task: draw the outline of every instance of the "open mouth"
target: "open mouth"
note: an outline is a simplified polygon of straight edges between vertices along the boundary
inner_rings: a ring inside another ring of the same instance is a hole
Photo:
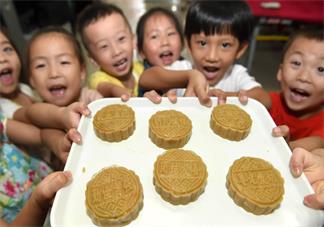
[[[173,63],[173,53],[170,51],[164,51],[164,52],[159,55],[159,56],[161,59],[164,65],[169,65]]]
[[[295,88],[291,88],[291,92],[295,95],[297,96],[308,97],[310,96],[310,93],[302,89]]]
[[[61,85],[53,85],[55,86],[51,86],[49,89],[50,93],[55,96],[62,96],[64,95],[67,88],[65,87],[67,86]]]
[[[0,73],[0,78],[1,82],[5,85],[9,85],[13,83],[14,79],[13,81],[12,72],[14,71],[10,68],[5,68],[1,70]]]
[[[122,71],[126,70],[127,66],[127,62],[128,62],[127,58],[124,58],[120,60],[114,64],[113,65],[113,66],[117,72],[124,72]]]
[[[204,73],[204,74],[207,80],[211,80],[215,78],[217,75],[220,69],[219,67],[209,66],[205,66],[203,67]]]

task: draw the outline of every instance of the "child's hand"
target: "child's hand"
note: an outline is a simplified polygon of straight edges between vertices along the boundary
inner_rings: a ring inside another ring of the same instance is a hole
[[[62,139],[63,140],[59,141],[58,142],[57,150],[55,151],[54,152],[59,159],[64,163],[66,163],[71,147],[73,142],[80,144],[82,143],[81,134],[74,128],[73,128],[69,130]]]
[[[91,113],[86,104],[82,102],[75,102],[66,107],[61,107],[60,112],[61,110],[60,115],[62,118],[62,120],[64,127],[65,130],[68,130],[72,128],[77,128],[80,121],[82,115],[87,116],[89,116]]]
[[[294,177],[299,177],[303,171],[304,172],[315,192],[315,194],[308,195],[304,197],[304,203],[305,205],[315,209],[324,209],[324,153],[324,149],[322,148],[315,151],[310,152],[302,148],[295,148],[291,157],[289,165],[291,172]]]
[[[284,137],[288,144],[290,136],[289,127],[286,125],[281,125],[279,126],[278,126],[274,128],[273,128],[272,132],[272,136],[275,137]]]
[[[54,198],[57,191],[68,184],[72,179],[72,175],[71,172],[67,171],[61,172],[63,171],[57,171],[59,172],[54,172],[44,178],[37,186],[35,190],[32,194],[31,198],[39,208],[45,209],[47,210],[51,204]]]
[[[150,90],[152,91],[145,92],[143,96],[147,98],[154,103],[157,104],[161,103],[162,99],[162,97],[154,90]],[[170,90],[165,94],[172,103],[176,103],[177,99],[176,93],[175,90]]]
[[[85,102],[83,103],[88,104],[95,100],[103,98],[103,96],[96,90],[90,89],[86,87],[82,88],[80,97],[79,101],[81,102]]]
[[[185,96],[197,96],[201,104],[206,106],[209,107],[212,105],[210,97],[208,95],[208,90],[209,86],[207,81],[205,77],[202,73],[197,70],[192,70],[190,73],[188,78],[189,78],[187,86],[185,93]]]

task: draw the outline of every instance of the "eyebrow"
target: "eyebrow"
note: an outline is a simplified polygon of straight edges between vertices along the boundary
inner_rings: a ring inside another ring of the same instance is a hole
[[[8,40],[3,40],[5,41],[0,42],[1,45],[7,44],[12,45]]]
[[[55,58],[65,57],[63,56],[73,57],[74,54],[66,53],[60,53],[62,54],[55,55]],[[35,57],[31,60],[32,62],[36,60],[45,60],[48,58],[45,56],[37,56]]]

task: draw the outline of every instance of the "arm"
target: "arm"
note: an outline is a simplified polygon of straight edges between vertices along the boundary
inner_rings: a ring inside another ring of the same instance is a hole
[[[66,107],[59,107],[55,105],[46,103],[36,103],[27,108],[26,113],[27,118],[34,124],[42,128],[53,128],[67,130],[71,128],[76,128],[80,120],[81,114],[86,116],[90,114],[90,111],[84,103],[80,102],[76,102]]]
[[[55,172],[49,175],[45,178],[41,182],[36,188],[27,202],[21,211],[17,216],[13,222],[9,224],[2,220],[0,220],[0,226],[43,226],[47,213],[57,191],[61,188],[68,184],[71,180],[72,176],[70,172],[64,171],[66,172]]]
[[[300,147],[311,151],[318,148],[324,148],[324,139],[321,138],[317,136],[311,136],[307,137],[292,141],[289,142],[289,146],[293,149],[297,147]]]
[[[41,144],[40,129],[32,125],[17,121],[9,119],[8,119],[6,123],[6,133],[9,139],[15,144],[36,146]]]
[[[66,133],[63,131],[55,129],[42,129],[41,132],[41,138],[44,144],[64,163],[66,163],[72,143],[73,142],[78,143],[76,144],[81,144],[81,136],[77,130],[73,128],[74,129],[71,129]]]
[[[197,70],[181,70],[177,71],[173,70],[168,70],[161,67],[155,66],[146,70],[141,74],[139,82],[139,85],[144,88],[150,90],[150,89],[159,90],[167,90],[173,88],[185,88],[189,82],[189,78],[193,71],[197,71],[198,72]]]
[[[103,97],[121,97],[124,95],[131,97],[132,95],[130,91],[128,89],[120,87],[116,85],[106,82],[102,82],[97,86],[97,90],[101,93]]]
[[[79,101],[84,103],[87,104],[91,103],[91,102],[101,98],[103,98],[103,97],[99,91],[87,88],[88,87],[83,87],[81,91],[81,93]]]

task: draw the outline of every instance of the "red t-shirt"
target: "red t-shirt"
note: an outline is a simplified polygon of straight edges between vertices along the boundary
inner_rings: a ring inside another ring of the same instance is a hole
[[[304,119],[300,119],[290,113],[287,107],[284,102],[281,94],[272,92],[271,91],[270,95],[272,103],[270,110],[269,109],[270,114],[277,125],[286,125],[289,127],[291,140],[299,139],[304,137],[315,136],[319,136],[324,139],[324,111],[320,111],[320,112],[308,118]]]

